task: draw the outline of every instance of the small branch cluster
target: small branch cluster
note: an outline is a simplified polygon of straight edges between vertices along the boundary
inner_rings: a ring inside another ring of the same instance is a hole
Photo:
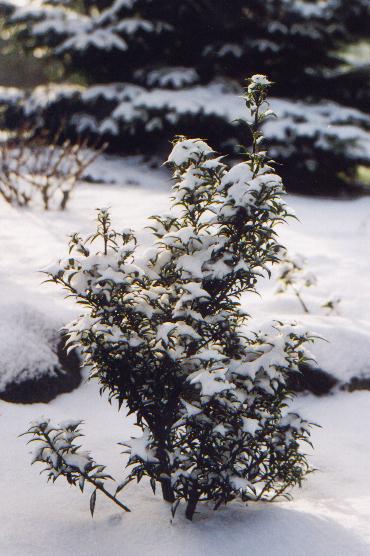
[[[34,452],[33,463],[39,462],[45,465],[44,471],[48,472],[48,479],[54,482],[60,477],[64,477],[70,485],[78,486],[83,493],[86,483],[94,488],[90,498],[90,510],[92,515],[94,514],[97,492],[101,492],[122,509],[126,511],[131,511],[113,495],[107,491],[104,484],[105,480],[115,480],[105,472],[105,466],[97,464],[89,453],[81,450],[81,446],[74,443],[77,438],[83,436],[80,430],[81,421],[73,421],[62,423],[57,426],[51,424],[49,419],[41,419],[32,423],[25,435],[32,435],[30,443],[36,442],[38,444]]]
[[[165,500],[171,503],[173,514],[182,499],[186,504],[186,516],[191,520],[199,501],[211,501],[216,509],[236,498],[244,500],[270,500],[286,494],[287,489],[301,482],[309,468],[300,444],[309,441],[309,423],[287,409],[290,397],[287,380],[305,358],[305,344],[313,338],[299,325],[276,322],[261,331],[248,328],[248,316],[241,306],[241,294],[255,292],[259,277],[269,272],[270,265],[278,261],[281,250],[275,228],[290,214],[282,198],[284,189],[264,151],[260,150],[262,138],[258,128],[271,113],[265,100],[270,81],[258,74],[249,80],[244,99],[252,115],[251,130],[254,145],[244,161],[230,168],[202,139],[177,138],[168,160],[174,175],[172,206],[169,216],[152,216],[153,245],[145,253],[131,230],[114,231],[107,209],[99,210],[96,233],[86,238],[72,235],[68,257],[45,270],[50,280],[60,285],[85,308],[84,314],[68,326],[69,346],[79,346],[85,363],[91,368],[91,376],[99,380],[102,389],[135,416],[143,436],[122,442],[129,457],[130,472],[126,481],[148,477],[154,491],[159,483]]]
[[[306,270],[307,260],[301,255],[297,254],[294,256],[289,255],[286,249],[283,249],[283,253],[281,258],[281,262],[279,268],[279,273],[277,279],[279,283],[279,288],[277,289],[277,293],[284,293],[291,290],[297,298],[304,312],[309,313],[310,312],[303,298],[302,294],[304,289],[316,285],[317,279],[313,273]]]
[[[69,140],[61,141],[63,131],[61,128],[56,135],[50,140],[42,135],[31,131],[21,130],[4,141],[0,143],[0,196],[8,203],[21,207],[27,207],[33,204],[40,204],[46,210],[53,208],[65,209],[76,184],[81,178],[85,170],[99,155],[105,147],[89,150],[87,140],[74,142]]]
[[[303,296],[304,289],[317,285],[317,278],[315,274],[307,270],[307,261],[305,257],[300,254],[290,255],[286,249],[282,247],[280,259],[279,271],[277,277],[279,283],[279,287],[276,291],[277,294],[285,293],[291,291],[297,298],[305,314],[311,313]],[[332,297],[320,306],[326,310],[326,316],[339,315],[339,306],[342,299],[338,297]]]
[[[326,314],[329,316],[330,315],[339,315],[340,313],[339,306],[341,302],[341,298],[337,297],[332,297],[321,306],[326,310]]]

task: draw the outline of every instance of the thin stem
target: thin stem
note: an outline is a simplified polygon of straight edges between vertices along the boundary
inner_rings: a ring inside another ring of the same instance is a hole
[[[259,111],[260,105],[256,103],[256,108],[255,112],[254,121],[252,129],[253,139],[253,157],[257,154],[257,150],[258,150],[256,134],[258,132],[259,126]]]
[[[293,287],[294,292],[302,307],[304,312],[307,314],[311,313],[310,312],[307,306],[303,300],[299,292],[294,288]]]
[[[131,512],[131,510],[126,506],[122,503],[105,489],[104,486],[94,482],[94,481],[88,478],[85,479],[92,484],[99,490],[102,492],[117,505],[122,509],[127,512]]]

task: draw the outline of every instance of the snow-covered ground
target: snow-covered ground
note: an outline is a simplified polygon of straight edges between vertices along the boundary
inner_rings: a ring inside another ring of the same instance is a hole
[[[88,508],[88,494],[81,495],[78,489],[62,483],[46,484],[45,476],[39,476],[37,466],[29,467],[30,450],[25,447],[24,438],[17,438],[33,417],[47,415],[58,422],[69,416],[85,419],[85,446],[91,450],[98,461],[106,463],[113,474],[119,475],[122,471],[124,460],[116,443],[133,433],[130,421],[99,397],[96,385],[89,382],[73,393],[61,396],[49,405],[21,406],[1,403],[0,435],[2,439],[0,525],[0,553],[5,556],[68,556],[105,556],[109,554],[124,554],[128,556],[200,556],[208,553],[217,556],[237,556],[245,554],[256,556],[367,556],[370,552],[370,467],[368,429],[370,413],[370,392],[339,394],[323,399],[316,399],[310,396],[300,398],[297,403],[299,410],[323,426],[312,433],[315,449],[311,462],[320,470],[307,479],[303,488],[294,492],[294,501],[269,504],[253,504],[246,508],[236,503],[218,512],[203,507],[192,523],[186,522],[180,510],[172,523],[170,510],[158,496],[154,497],[147,482],[128,487],[120,498],[133,510],[130,514],[118,512],[110,502],[98,497],[95,518],[91,520]]]
[[[278,502],[270,505],[251,504],[247,509],[236,503],[217,512],[202,506],[193,523],[187,523],[180,510],[172,522],[170,511],[157,494],[154,498],[147,483],[123,490],[122,499],[132,510],[131,514],[121,514],[108,502],[98,498],[95,516],[91,521],[88,510],[88,496],[58,481],[54,486],[45,483],[45,477],[39,477],[37,467],[29,467],[30,456],[24,440],[17,438],[33,418],[46,415],[58,422],[70,418],[84,418],[86,437],[83,445],[92,451],[98,462],[105,463],[113,475],[122,477],[124,459],[117,444],[135,432],[130,419],[99,398],[97,384],[85,382],[77,391],[59,397],[48,405],[22,406],[0,402],[0,556],[68,556],[103,556],[107,554],[199,556],[204,553],[219,556],[244,554],[274,556],[364,556],[370,554],[370,442],[368,432],[370,413],[370,391],[348,393],[338,390],[328,397],[299,396],[295,403],[302,415],[323,426],[313,430],[314,451],[310,463],[319,470],[307,479],[302,489],[294,490],[294,502]],[[345,382],[354,376],[370,375],[370,294],[369,283],[370,261],[370,198],[349,201],[321,200],[289,196],[288,201],[300,219],[280,229],[282,241],[291,253],[300,253],[308,259],[308,270],[317,275],[317,284],[301,293],[311,313],[305,316],[294,294],[275,294],[276,284],[266,281],[261,283],[262,297],[248,296],[245,300],[246,309],[259,321],[277,318],[299,320],[330,341],[317,343],[313,349],[319,365]],[[150,171],[136,158],[102,164],[95,170],[98,177],[119,182],[115,184],[83,184],[77,188],[67,213],[17,210],[1,202],[0,261],[0,356],[3,369],[7,354],[16,353],[24,343],[24,335],[30,333],[27,319],[17,316],[22,309],[61,325],[72,318],[78,310],[54,285],[41,285],[42,276],[36,271],[66,253],[66,236],[76,231],[91,233],[96,207],[111,206],[113,223],[119,228],[129,227],[142,228],[148,215],[168,210],[168,181],[164,169]],[[322,305],[330,299],[339,297],[338,314],[328,315]],[[23,351],[27,357],[36,359],[30,348]],[[149,234],[141,232],[144,241]]]

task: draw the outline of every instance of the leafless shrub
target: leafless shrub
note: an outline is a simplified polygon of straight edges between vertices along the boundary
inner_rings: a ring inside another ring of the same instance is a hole
[[[82,177],[85,170],[101,153],[105,149],[105,145],[101,146],[89,144],[88,140],[80,139],[74,142],[67,140],[62,141],[63,127],[61,127],[57,134],[51,138],[39,131],[24,129],[20,129],[0,142],[0,194],[6,202],[21,207],[27,207],[33,204],[40,204],[46,210],[53,208],[64,210],[67,205],[74,187]]]

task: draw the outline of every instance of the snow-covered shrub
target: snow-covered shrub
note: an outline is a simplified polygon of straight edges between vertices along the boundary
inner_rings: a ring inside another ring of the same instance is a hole
[[[299,254],[292,255],[284,248],[282,248],[280,255],[280,262],[276,278],[278,283],[277,294],[287,293],[288,292],[293,293],[298,300],[301,307],[305,313],[311,313],[303,295],[305,289],[317,285],[317,276],[307,268],[307,260],[303,255]],[[339,315],[338,308],[342,299],[334,295],[321,305],[327,316],[332,315]]]
[[[46,210],[53,208],[65,209],[68,203],[73,190],[86,169],[97,157],[103,149],[89,150],[87,140],[79,141],[74,143],[69,140],[61,141],[62,128],[51,140],[42,133],[21,129],[16,133],[12,133],[0,142],[0,196],[7,202],[16,206],[25,207],[32,205],[40,205]]]
[[[298,325],[275,322],[259,332],[248,328],[248,316],[241,306],[241,295],[255,292],[258,278],[269,272],[269,265],[278,261],[280,249],[275,228],[289,215],[282,198],[284,186],[260,146],[263,138],[258,127],[272,114],[265,100],[270,81],[265,76],[255,75],[249,81],[244,97],[251,116],[252,150],[245,153],[245,161],[230,168],[204,140],[177,137],[167,163],[173,168],[174,181],[171,213],[152,217],[153,246],[145,252],[131,229],[117,231],[112,227],[108,210],[99,210],[97,232],[85,239],[76,234],[71,238],[69,256],[46,270],[51,281],[61,285],[86,309],[83,315],[68,326],[69,346],[81,348],[84,361],[109,397],[136,417],[136,425],[142,429],[142,437],[123,441],[131,469],[123,484],[147,475],[153,489],[160,483],[164,499],[172,503],[173,513],[181,500],[186,501],[186,516],[191,519],[199,501],[210,500],[216,508],[236,498],[244,500],[270,500],[286,493],[287,489],[300,483],[309,469],[300,442],[309,442],[309,423],[287,409],[291,394],[287,387],[287,380],[305,358],[304,344],[313,338]]]

